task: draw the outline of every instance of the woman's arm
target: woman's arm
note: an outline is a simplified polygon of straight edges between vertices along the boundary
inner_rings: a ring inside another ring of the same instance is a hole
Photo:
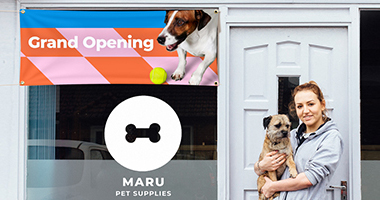
[[[263,174],[267,171],[273,171],[280,167],[286,160],[286,154],[280,154],[276,153],[279,151],[273,151],[268,153],[267,153],[262,160],[255,163],[254,165],[254,169],[255,173],[259,176]]]
[[[290,178],[278,181],[271,181],[269,178],[265,177],[266,182],[264,186],[263,186],[261,190],[264,195],[268,198],[274,194],[275,192],[282,191],[293,191],[303,189],[312,186],[312,184],[306,176],[305,173],[299,173],[296,178]]]

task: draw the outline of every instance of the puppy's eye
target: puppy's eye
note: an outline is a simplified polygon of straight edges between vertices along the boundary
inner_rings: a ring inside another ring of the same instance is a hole
[[[289,128],[290,126],[291,125],[286,125],[286,128]]]
[[[181,26],[185,24],[185,21],[181,19],[178,19],[176,24],[178,25],[176,26]]]
[[[281,122],[280,124],[276,124],[275,126],[276,128],[280,128],[281,126]]]

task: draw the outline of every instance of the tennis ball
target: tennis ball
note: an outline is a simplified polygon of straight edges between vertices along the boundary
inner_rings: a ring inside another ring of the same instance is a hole
[[[150,73],[150,80],[155,84],[161,84],[165,82],[167,78],[167,74],[165,70],[164,69],[160,67],[157,67],[153,69]]]

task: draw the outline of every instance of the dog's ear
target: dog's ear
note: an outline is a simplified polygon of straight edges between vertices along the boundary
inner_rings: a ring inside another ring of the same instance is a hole
[[[286,115],[291,123],[293,119],[295,121],[298,120],[298,118],[294,116],[289,113],[286,114]]]
[[[211,16],[204,12],[205,11],[199,10],[195,10],[195,17],[198,21],[198,30],[200,30],[205,27],[210,20],[211,20]]]
[[[166,10],[166,15],[165,16],[164,23],[167,24],[169,19],[168,16],[168,12],[169,14],[170,10]]]
[[[285,115],[289,120],[290,121],[291,120],[291,116],[288,114],[290,113],[286,113]]]
[[[263,120],[263,123],[264,129],[268,129],[267,128],[272,118],[272,116],[267,116],[269,117],[265,117]]]

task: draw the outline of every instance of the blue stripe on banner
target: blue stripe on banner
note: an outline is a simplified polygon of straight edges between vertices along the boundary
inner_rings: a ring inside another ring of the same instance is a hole
[[[164,20],[166,13],[165,11],[79,11],[45,10],[23,10],[20,13],[20,27],[23,28],[161,28],[165,27]]]

